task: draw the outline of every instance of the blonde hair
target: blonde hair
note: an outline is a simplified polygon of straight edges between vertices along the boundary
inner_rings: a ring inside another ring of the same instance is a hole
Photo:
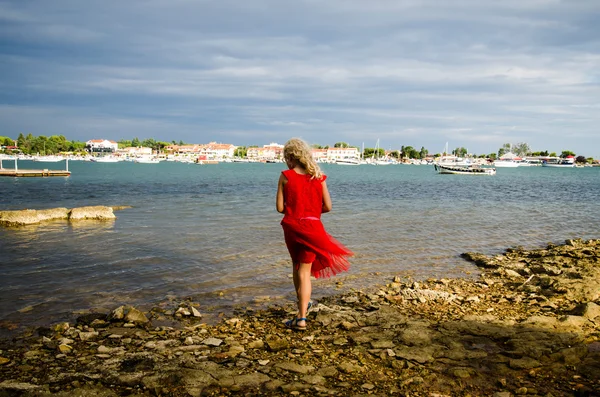
[[[323,174],[319,166],[314,159],[312,154],[312,150],[308,144],[304,140],[297,138],[292,138],[285,143],[283,151],[284,158],[286,161],[295,160],[314,178],[321,178]]]

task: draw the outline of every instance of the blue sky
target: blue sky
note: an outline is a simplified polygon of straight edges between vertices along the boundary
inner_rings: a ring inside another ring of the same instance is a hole
[[[214,141],[242,145],[282,143],[294,135],[324,146],[342,141],[358,146],[374,147],[378,138],[384,149],[396,149],[404,145],[439,153],[448,141],[449,148],[464,147],[475,153],[494,153],[505,143],[527,143],[533,151],[570,151],[600,159],[600,1],[596,0],[459,0],[446,2],[427,0],[248,0],[244,1],[164,0],[125,1],[101,0],[0,0],[0,136],[16,137],[20,132],[46,136],[60,134],[74,140],[151,138],[199,143]]]

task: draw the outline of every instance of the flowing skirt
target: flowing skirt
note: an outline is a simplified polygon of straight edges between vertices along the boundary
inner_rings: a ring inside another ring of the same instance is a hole
[[[284,217],[281,223],[284,233],[286,244],[294,265],[297,266],[305,258],[313,258],[311,270],[312,275],[316,278],[328,278],[341,272],[348,271],[350,266],[348,259],[354,253],[347,248],[326,232],[322,223],[318,218],[312,218],[292,219],[288,217]]]

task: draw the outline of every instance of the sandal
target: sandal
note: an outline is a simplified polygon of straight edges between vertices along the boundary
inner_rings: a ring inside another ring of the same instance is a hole
[[[307,318],[295,318],[285,322],[285,326],[288,328],[295,330],[302,331],[306,330],[306,325],[302,326],[298,325],[298,322],[303,321],[307,322]]]

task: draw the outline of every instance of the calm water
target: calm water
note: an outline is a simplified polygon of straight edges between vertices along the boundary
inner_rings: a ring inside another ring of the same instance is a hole
[[[281,217],[275,210],[276,182],[284,164],[242,164],[196,165],[163,162],[159,164],[69,162],[70,178],[0,178],[0,209],[72,207],[92,205],[129,205],[133,208],[116,212],[117,221],[69,223],[64,221],[14,229],[0,229],[0,321],[32,325],[67,319],[90,308],[112,308],[124,303],[142,306],[188,298],[201,302],[201,311],[214,312],[239,304],[251,304],[256,296],[271,296],[271,302],[292,300],[291,267],[279,224]],[[392,275],[423,277],[463,276],[477,270],[458,256],[465,251],[478,251],[492,255],[516,244],[531,248],[569,238],[598,238],[600,219],[597,203],[600,196],[600,168],[556,169],[537,167],[499,169],[496,176],[437,175],[431,166],[348,166],[324,165],[334,205],[333,211],[322,218],[328,231],[355,252],[351,271],[343,277],[314,283],[315,295],[333,293],[336,281],[343,281],[345,289],[386,282]],[[63,168],[65,163],[45,164],[19,161],[20,168]],[[4,161],[4,167],[12,167],[12,162]]]

